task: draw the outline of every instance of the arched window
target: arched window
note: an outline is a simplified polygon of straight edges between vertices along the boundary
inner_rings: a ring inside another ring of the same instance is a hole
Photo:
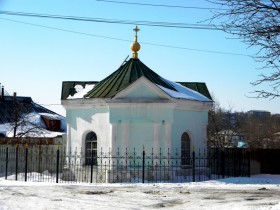
[[[94,164],[92,165],[97,165],[97,137],[95,133],[94,132],[90,132],[86,135],[85,142],[85,158],[86,156],[85,164],[88,165]]]
[[[184,132],[181,137],[181,164],[182,166],[189,165],[190,165],[191,151],[190,140],[189,136],[187,132]]]

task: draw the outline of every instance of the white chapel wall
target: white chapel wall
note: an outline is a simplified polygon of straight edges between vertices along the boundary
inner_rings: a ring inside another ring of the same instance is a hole
[[[199,152],[199,149],[202,153],[206,148],[207,138],[206,131],[207,133],[208,116],[208,112],[206,111],[180,110],[175,110],[174,113],[174,123],[172,126],[172,149],[173,153],[176,152],[175,149],[180,153],[181,145],[181,137],[184,132],[188,132],[191,142],[191,150],[195,149],[195,152]]]
[[[114,145],[118,148],[121,153],[125,152],[126,147],[129,152],[133,152],[135,147],[137,153],[141,153],[144,146],[146,153],[151,153],[153,147],[154,152],[159,151],[159,148],[166,148],[165,137],[165,129],[167,124],[172,124],[173,118],[173,110],[170,104],[164,104],[148,103],[138,104],[128,104],[125,106],[110,108],[110,122],[114,128],[114,132],[116,132],[111,135],[115,136],[115,141],[113,138]],[[172,137],[170,135],[169,139]]]
[[[97,142],[98,152],[100,152],[102,147],[103,151],[107,152],[111,146],[111,126],[109,123],[109,114],[107,108],[98,108],[96,109],[79,109],[67,110],[67,122],[69,130],[68,131],[68,151],[71,149],[72,152],[76,150],[79,152],[84,152],[85,148],[85,138],[86,134],[92,131],[96,133],[97,137]]]

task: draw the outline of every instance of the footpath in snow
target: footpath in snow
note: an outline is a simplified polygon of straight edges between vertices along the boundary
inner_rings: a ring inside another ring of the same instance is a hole
[[[41,182],[33,182],[11,181],[0,177],[0,210],[22,210],[65,209],[69,210],[84,209],[133,209],[198,209],[207,210],[216,209],[223,210],[236,209],[240,210],[245,209],[265,209],[280,210],[280,175],[257,175],[250,178],[229,178],[213,181],[190,183],[185,183],[167,184],[169,183],[155,184],[60,184]]]

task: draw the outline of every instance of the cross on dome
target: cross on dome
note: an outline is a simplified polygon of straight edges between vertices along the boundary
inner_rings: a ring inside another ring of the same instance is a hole
[[[137,26],[133,29],[136,33],[136,37],[139,30],[140,32],[140,30]]]

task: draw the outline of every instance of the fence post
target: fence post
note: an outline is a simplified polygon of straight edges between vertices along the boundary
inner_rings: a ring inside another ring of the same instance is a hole
[[[220,153],[221,150],[219,148],[215,148],[213,152],[214,154],[214,159],[213,157],[214,161],[213,160],[214,164],[215,170],[215,174],[217,174],[218,178],[217,176],[218,180],[220,177],[220,173],[221,175],[220,170],[221,166],[219,165],[221,165],[220,158],[221,151]]]
[[[92,183],[93,177],[93,150],[91,150],[91,172],[90,179],[90,183]]]
[[[27,177],[28,167],[28,146],[26,143],[25,148],[26,148],[25,153],[25,183],[27,181]]]
[[[18,178],[18,144],[16,144],[16,172],[15,177],[17,178],[15,178],[17,182]]]
[[[251,164],[250,166],[251,162],[251,158],[250,151],[247,152],[248,157],[247,155],[248,159],[248,177],[250,177],[251,169]]]
[[[8,167],[8,157],[9,159],[8,152],[8,147],[7,145],[6,152],[6,163],[5,174],[5,178],[7,181]]]
[[[222,150],[221,153],[221,171],[222,177],[224,180],[225,176],[225,151]]]
[[[193,151],[192,156],[193,162],[192,167],[193,165],[192,170],[192,174],[193,182],[195,182],[195,151]]]
[[[232,155],[233,157],[233,159],[234,163],[233,161],[234,166],[233,164],[234,169],[233,173],[234,177],[237,177],[237,159],[236,155],[237,156],[235,151]]]
[[[142,160],[142,183],[146,182],[145,181],[145,149],[143,145],[143,153],[142,157],[143,155]]]
[[[58,183],[59,170],[59,166],[60,154],[59,146],[58,145],[57,152],[57,156],[56,160],[57,158],[56,162],[57,160],[56,169],[56,183]]]
[[[245,156],[243,151],[241,150],[237,150],[238,152],[238,175],[239,177],[242,176],[241,166],[242,162],[242,161],[244,157]]]

